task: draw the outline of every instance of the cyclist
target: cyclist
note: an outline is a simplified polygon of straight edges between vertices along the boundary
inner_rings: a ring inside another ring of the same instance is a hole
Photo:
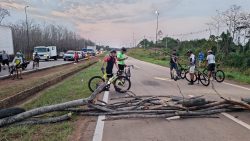
[[[175,78],[174,78],[173,74],[174,72],[172,71],[176,71],[176,74],[178,74],[177,70],[178,71],[177,61],[178,59],[177,55],[176,50],[173,50],[173,52],[170,59],[170,65],[171,79],[177,79]]]
[[[189,63],[190,67],[189,71],[191,83],[190,81],[189,85],[193,85],[194,83],[194,76],[196,64],[196,58],[192,51],[190,50],[189,49],[187,53],[189,57]]]
[[[208,78],[210,79],[212,72],[215,71],[215,62],[216,64],[215,60],[215,56],[213,55],[213,51],[211,50],[209,50],[208,53],[206,60],[206,63],[208,71]]]
[[[117,68],[116,57],[116,51],[114,50],[112,50],[109,55],[105,57],[103,63],[102,67],[101,69],[103,73],[104,71],[104,66],[106,62],[106,73],[108,78],[114,77],[113,76],[113,66],[115,65],[117,69],[118,67]]]
[[[22,71],[23,57],[21,53],[19,52],[17,52],[15,58],[13,60],[13,64],[15,65],[16,69],[17,77],[18,79],[22,79]]]
[[[118,71],[123,72],[124,72],[125,67],[126,65],[125,64],[125,60],[129,59],[127,58],[129,57],[125,57],[125,54],[127,50],[125,50],[127,49],[123,47],[121,50],[122,51],[117,54],[118,66]]]

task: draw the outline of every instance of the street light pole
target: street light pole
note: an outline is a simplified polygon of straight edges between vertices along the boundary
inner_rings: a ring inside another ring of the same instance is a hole
[[[26,20],[27,34],[26,32],[27,36],[27,49],[26,50],[29,49],[29,45],[30,47],[29,43],[30,45],[29,41],[30,43],[29,38],[29,32],[28,21],[27,12],[27,8],[30,6],[25,6],[25,10]],[[22,52],[24,52],[25,55],[25,50]]]
[[[159,12],[158,11],[154,12],[157,14],[157,19],[156,32],[156,45],[157,47],[158,34],[158,25],[159,21],[158,23],[159,16]]]

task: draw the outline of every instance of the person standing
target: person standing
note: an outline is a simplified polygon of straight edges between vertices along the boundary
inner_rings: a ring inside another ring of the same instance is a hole
[[[178,72],[177,59],[178,59],[177,56],[176,50],[173,50],[172,54],[170,58],[170,69],[171,79],[175,79],[175,80],[178,78],[174,78],[174,71],[175,71],[177,76]]]
[[[126,48],[123,47],[121,50],[122,51],[117,54],[118,66],[119,71],[124,72],[125,66],[125,60],[126,60],[129,58],[125,56],[126,50],[127,52]]]
[[[116,61],[116,51],[114,50],[112,50],[109,55],[105,57],[103,62],[102,67],[101,69],[104,74],[104,69],[105,71],[104,67],[106,63],[106,71],[107,77],[108,79],[112,77],[113,77],[113,68],[115,64],[116,68],[118,68]]]
[[[201,51],[200,51],[198,56],[199,62],[199,68],[204,60],[204,53]]]
[[[190,80],[191,80],[189,84],[189,85],[193,85],[194,83],[194,76],[196,64],[196,60],[195,56],[191,50],[190,50],[187,52],[189,57],[189,61],[190,69],[189,68]]]
[[[34,56],[34,60],[33,60],[38,68],[39,68],[39,64],[40,58],[39,54],[36,52]]]
[[[3,71],[4,69],[5,71],[5,65],[7,65],[9,70],[9,55],[5,52],[7,51],[3,51],[2,58]]]
[[[208,71],[208,78],[210,79],[212,72],[215,71],[215,62],[216,64],[215,59],[215,55],[214,57],[213,52],[214,51],[210,50],[208,51],[208,55],[206,59],[206,63]]]
[[[78,63],[79,56],[77,51],[76,53],[75,51],[74,55],[74,59],[75,63]]]

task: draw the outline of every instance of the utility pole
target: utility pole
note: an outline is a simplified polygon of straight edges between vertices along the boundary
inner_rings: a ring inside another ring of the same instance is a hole
[[[25,11],[26,19],[27,33],[27,49],[25,50],[24,48],[23,52],[25,55],[25,51],[28,49],[29,49],[30,44],[29,41],[30,43],[29,38],[29,32],[28,21],[27,12],[27,8],[30,6],[25,6]]]

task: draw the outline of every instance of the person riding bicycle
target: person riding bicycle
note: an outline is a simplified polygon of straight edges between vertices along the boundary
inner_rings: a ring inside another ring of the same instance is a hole
[[[37,52],[36,52],[34,56],[34,60],[33,61],[37,63],[37,67],[39,67],[39,63],[40,57]]]
[[[118,66],[118,71],[120,72],[124,72],[125,67],[126,65],[125,64],[125,60],[126,60],[129,58],[125,56],[126,51],[127,52],[126,48],[123,47],[121,50],[122,51],[117,54]]]
[[[101,70],[102,70],[103,73],[104,71],[104,66],[106,62],[106,73],[108,78],[114,77],[113,76],[113,68],[115,64],[116,68],[119,68],[117,67],[116,58],[116,50],[112,50],[111,52],[110,50],[110,54],[104,58],[104,59]]]
[[[189,49],[187,53],[189,57],[189,63],[190,67],[189,70],[190,78],[191,82],[187,84],[192,85],[194,84],[194,76],[196,64],[196,58],[192,51],[190,50]]]
[[[213,55],[213,51],[211,50],[209,50],[208,53],[206,60],[206,62],[208,73],[208,78],[210,79],[212,72],[215,71],[215,62],[216,64],[215,60],[215,56]]]
[[[171,75],[171,79],[175,79],[173,75],[172,76],[173,72],[172,74],[173,70],[175,70],[177,75],[178,73],[178,67],[177,63],[179,62],[177,62],[178,58],[177,55],[176,50],[173,50],[173,52],[170,59],[170,67]]]
[[[18,79],[22,79],[22,71],[23,57],[21,53],[19,52],[17,52],[15,58],[14,58],[12,63],[13,63],[16,68],[17,77]]]

